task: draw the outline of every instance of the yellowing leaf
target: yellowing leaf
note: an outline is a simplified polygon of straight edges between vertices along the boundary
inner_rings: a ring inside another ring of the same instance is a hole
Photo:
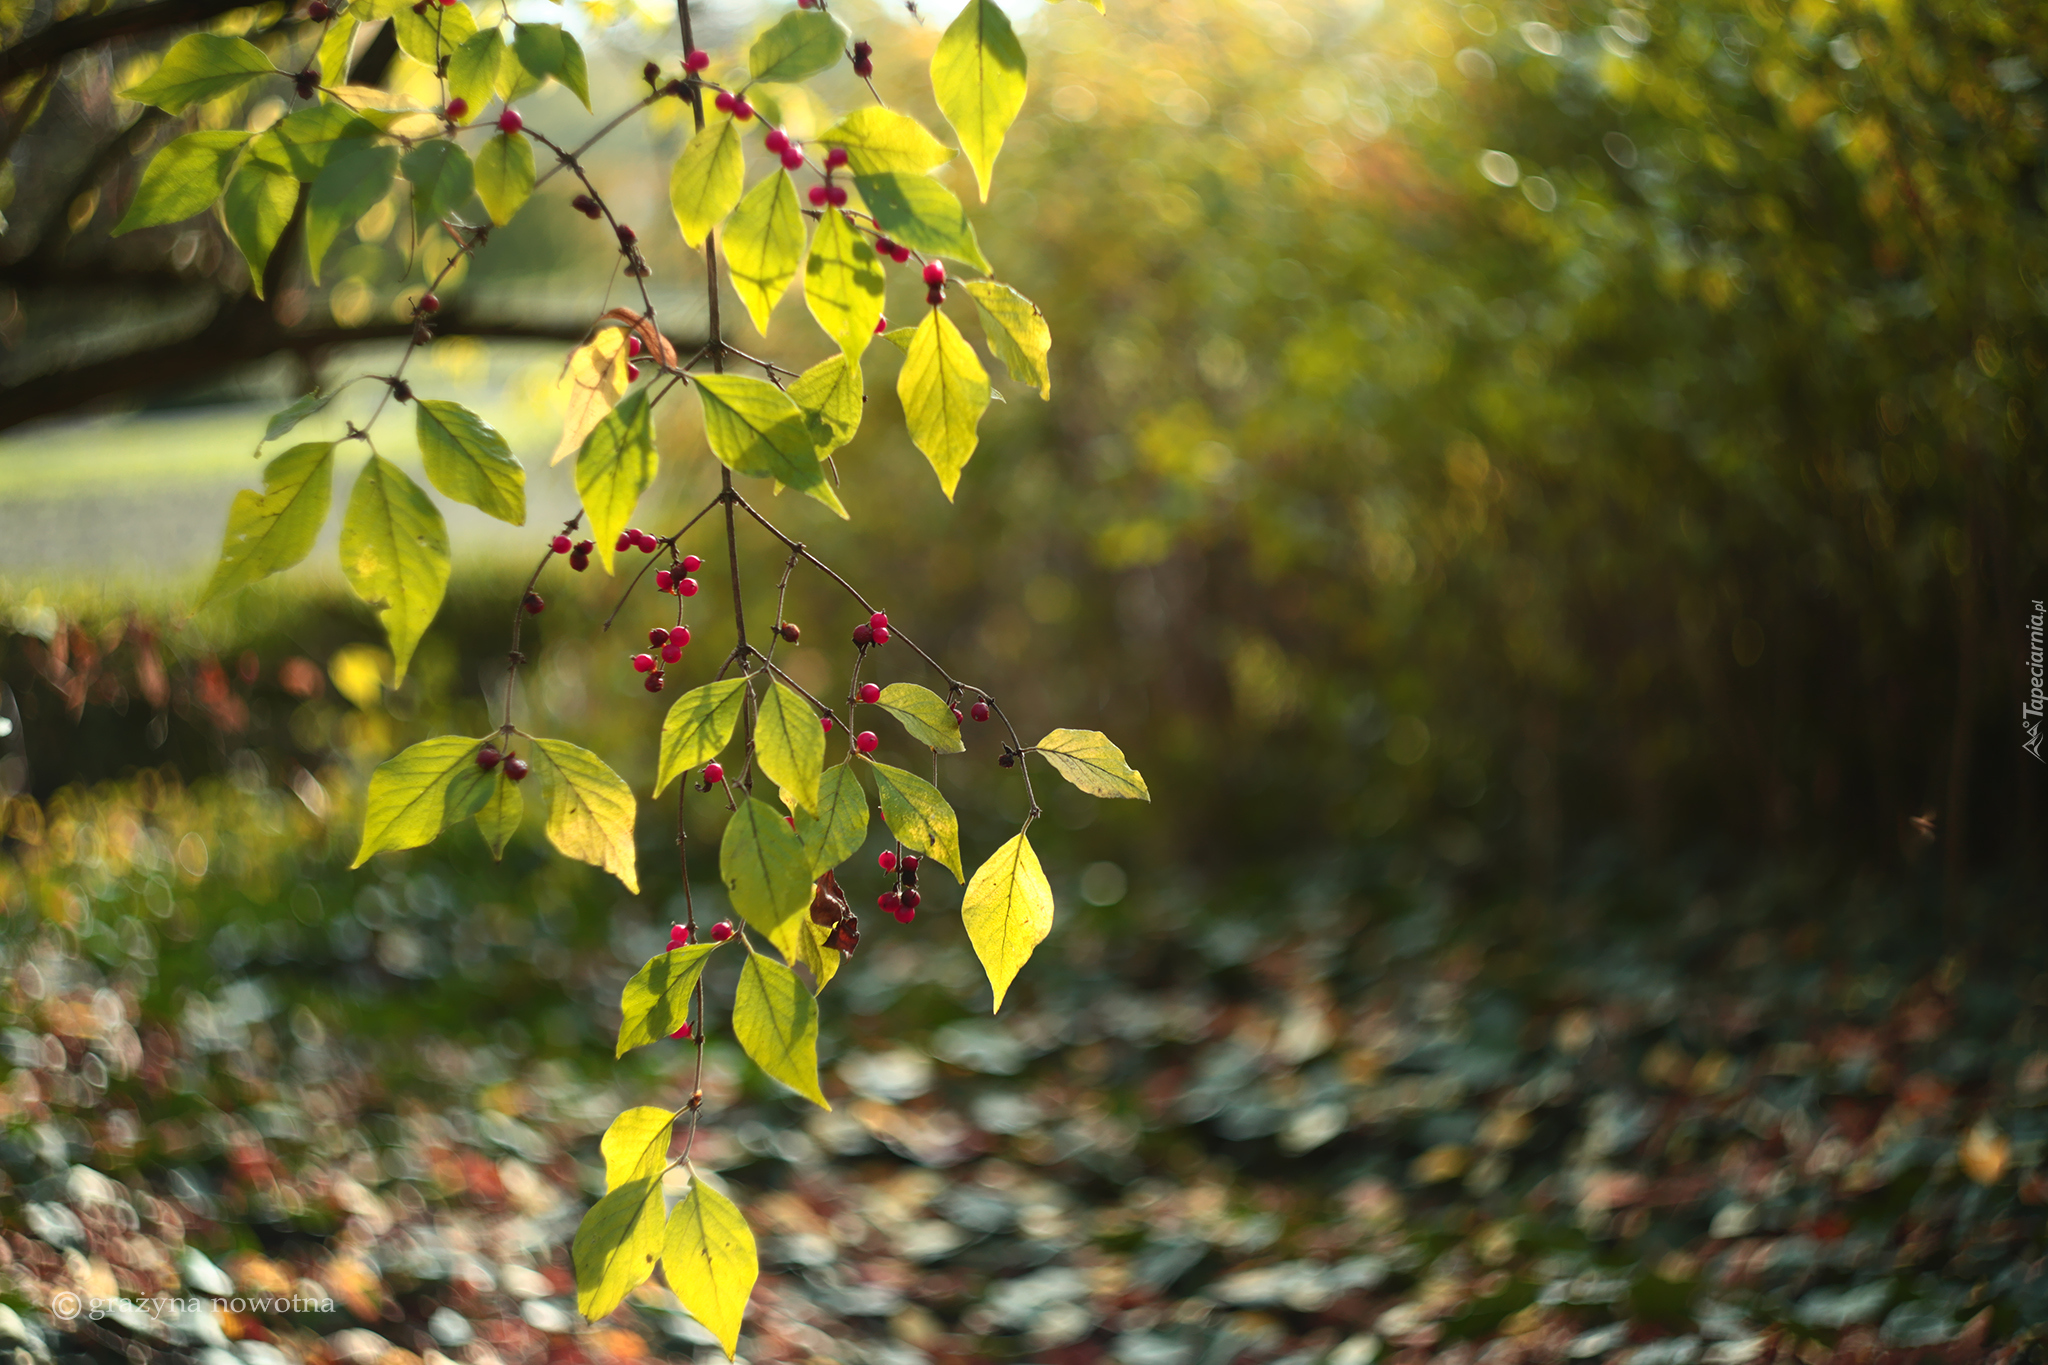
[[[952,499],[961,472],[978,445],[977,425],[991,398],[987,374],[964,337],[941,309],[932,308],[918,328],[898,377],[898,391],[910,436],[932,466],[947,497]]]
[[[681,232],[688,246],[700,249],[707,234],[726,218],[740,199],[744,180],[744,159],[739,126],[730,118],[717,118],[695,134],[675,164],[670,181],[670,201]]]
[[[982,199],[986,203],[993,166],[1009,128],[1023,104],[1026,92],[1026,57],[1008,17],[996,0],[971,0],[945,31],[931,62],[933,94],[974,167]]]
[[[230,171],[250,133],[237,130],[191,132],[167,144],[151,159],[123,217],[110,235],[117,236],[140,228],[180,221],[203,211],[219,198],[227,183]]]
[[[738,985],[732,1016],[733,1033],[749,1057],[766,1073],[827,1110],[831,1108],[819,1087],[816,1055],[817,1017],[815,1001],[788,967],[755,953],[749,956]]]
[[[673,1130],[672,1111],[650,1106],[639,1106],[624,1111],[613,1120],[601,1139],[601,1151],[606,1167],[606,1190],[610,1192],[629,1182],[659,1175],[665,1166]]]
[[[618,403],[629,383],[626,352],[629,333],[624,328],[601,328],[590,342],[572,352],[566,367],[566,382],[569,390],[563,434],[549,463],[556,464],[580,448],[589,434]]]
[[[343,517],[339,547],[343,572],[354,591],[379,615],[394,656],[394,686],[402,683],[411,656],[442,601],[451,568],[444,517],[422,490],[393,463],[373,454],[358,477]]]
[[[1050,399],[1050,379],[1047,361],[1051,342],[1049,329],[1039,308],[1007,285],[991,280],[967,281],[964,286],[980,308],[987,343],[1015,379],[1038,389],[1043,399]]]
[[[523,818],[524,804],[519,785],[503,775],[502,768],[490,785],[488,799],[476,813],[475,820],[495,859],[501,860],[504,849],[512,834],[516,832]]]
[[[811,437],[821,457],[850,441],[857,431],[864,413],[864,380],[858,361],[842,352],[812,366],[788,386],[788,395],[806,415]]]
[[[708,958],[719,945],[707,942],[669,950],[650,959],[623,989],[621,1000],[622,1020],[618,1036],[616,1057],[633,1048],[668,1038],[688,1020],[690,1000]]]
[[[794,278],[805,247],[805,226],[794,186],[786,172],[779,170],[764,178],[741,200],[723,235],[722,246],[732,284],[759,332],[766,333],[773,309]]]
[[[674,781],[715,757],[730,741],[743,704],[744,679],[734,678],[706,684],[679,696],[669,710],[661,731],[658,775],[653,795],[658,796]]]
[[[921,778],[902,769],[871,761],[885,823],[904,845],[937,861],[958,879],[963,879],[956,814],[937,789]]]
[[[536,181],[535,163],[531,143],[524,133],[500,133],[486,142],[476,155],[474,169],[476,193],[494,223],[501,226],[509,222],[532,194]]]
[[[995,1010],[999,1008],[1015,976],[1050,931],[1054,909],[1051,891],[1038,859],[1022,831],[996,851],[975,873],[963,894],[962,923],[992,985]]]
[[[240,490],[231,505],[219,563],[199,602],[202,608],[217,597],[297,563],[309,553],[326,518],[331,496],[333,443],[309,443],[293,447],[269,461],[263,469],[264,493]]]
[[[857,232],[837,208],[827,208],[818,226],[805,269],[805,297],[808,308],[819,325],[849,357],[859,357],[872,340],[882,312],[885,280],[882,265],[870,242]]]
[[[826,771],[821,779],[815,817],[800,811],[795,816],[811,876],[815,879],[858,851],[865,840],[871,819],[867,796],[850,764],[842,763]]]
[[[856,176],[893,172],[921,175],[949,161],[955,155],[912,117],[872,104],[853,111],[811,140],[824,146],[843,148],[848,154],[848,171]]]
[[[658,465],[646,387],[631,394],[597,423],[583,443],[576,463],[576,482],[605,571],[611,572],[618,533],[628,525],[639,498],[654,479]]]
[[[734,472],[768,478],[810,495],[844,518],[847,513],[827,480],[804,415],[789,395],[765,380],[735,375],[701,375],[696,378],[707,442],[716,456]]]
[[[450,825],[475,814],[489,798],[494,775],[478,767],[475,758],[487,740],[441,735],[408,747],[385,761],[373,771],[365,802],[365,823],[359,851],[351,866],[359,867],[376,852],[413,848],[430,842]]]
[[[479,415],[451,400],[416,399],[416,432],[426,471],[434,486],[446,495],[513,525],[525,524],[525,479],[523,467],[512,455],[504,437]]]
[[[637,809],[635,798],[626,783],[593,753],[559,739],[538,739],[530,753],[532,768],[542,776],[549,805],[546,834],[561,853],[615,874],[630,891],[638,892],[633,827]]]
[[[173,115],[193,105],[236,91],[252,81],[276,73],[276,68],[263,52],[245,39],[210,33],[186,35],[170,48],[155,72],[144,81],[121,92],[121,98],[154,105]]]
[[[1045,736],[1034,749],[1068,780],[1086,793],[1100,797],[1150,800],[1149,790],[1141,774],[1129,766],[1120,748],[1099,732],[1057,728]]]
[[[757,798],[743,799],[726,826],[720,845],[720,873],[733,905],[750,927],[772,937],[792,917],[807,915],[814,889],[800,840],[782,814]]]
[[[819,714],[797,694],[779,681],[771,681],[761,700],[755,727],[756,756],[762,771],[787,794],[793,807],[816,811],[825,745]]]
[[[962,752],[965,747],[959,722],[946,702],[928,689],[909,683],[893,683],[882,689],[877,705],[901,721],[906,730],[917,742],[940,752],[951,753]]]
[[[579,1312],[593,1321],[610,1315],[630,1292],[648,1279],[663,1252],[665,1207],[660,1176],[651,1175],[625,1183],[607,1193],[583,1218],[571,1243]]]
[[[736,1205],[693,1175],[689,1189],[669,1216],[663,1253],[664,1276],[686,1310],[718,1340],[730,1359],[735,1355],[744,1312],[759,1273],[756,1241]]]

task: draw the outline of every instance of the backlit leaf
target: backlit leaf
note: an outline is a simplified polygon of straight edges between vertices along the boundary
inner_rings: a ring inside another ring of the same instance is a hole
[[[325,257],[340,233],[353,225],[388,193],[396,178],[400,151],[393,145],[366,143],[337,152],[313,181],[304,223],[310,272],[317,285]]]
[[[956,814],[934,786],[906,770],[871,761],[883,818],[891,831],[904,845],[937,861],[958,879],[963,879]]]
[[[365,150],[380,133],[375,123],[338,104],[321,104],[297,109],[260,134],[250,148],[252,157],[287,171],[298,180],[311,185],[337,156]]]
[[[277,73],[270,59],[255,45],[242,38],[210,33],[195,33],[181,39],[169,49],[158,69],[142,82],[121,92],[122,98],[148,104],[174,114],[196,104],[236,91],[254,80]]]
[[[1050,378],[1047,360],[1051,343],[1050,331],[1039,308],[1007,285],[991,280],[972,280],[963,285],[979,306],[987,343],[1015,379],[1038,389],[1043,399],[1050,399]]]
[[[746,1053],[764,1072],[825,1109],[832,1108],[820,1089],[816,1056],[817,1013],[815,1000],[788,967],[758,954],[751,954],[741,974],[732,1013],[732,1031]]]
[[[523,23],[515,25],[512,53],[514,58],[537,81],[552,77],[575,94],[588,110],[590,106],[585,57],[575,38],[564,31],[561,25]]]
[[[997,1011],[1016,975],[1051,929],[1054,908],[1051,892],[1038,858],[1022,831],[998,849],[974,874],[963,896],[962,919],[970,940],[989,978]]]
[[[795,692],[779,681],[771,681],[761,700],[754,733],[757,760],[762,771],[787,794],[793,807],[816,811],[825,745],[819,714]]]
[[[477,414],[453,401],[416,399],[416,430],[426,472],[434,486],[445,495],[513,525],[525,524],[525,477],[523,467],[511,454],[505,438]]]
[[[986,202],[993,167],[1007,132],[1022,106],[1026,92],[1026,55],[1004,10],[993,0],[971,0],[944,33],[931,62],[932,89],[938,105],[954,129],[975,171],[982,199]]]
[[[663,1254],[664,1276],[686,1310],[716,1338],[730,1359],[734,1356],[745,1309],[758,1276],[758,1255],[753,1235],[736,1205],[693,1175],[689,1189],[669,1216]]]
[[[956,195],[930,176],[884,172],[855,176],[855,185],[862,199],[886,236],[922,254],[942,256],[965,262],[986,273],[989,267],[979,248],[975,231]]]
[[[628,332],[623,328],[604,327],[585,345],[572,352],[564,371],[569,390],[562,436],[550,462],[557,463],[579,449],[588,435],[616,405],[629,385],[627,348]]]
[[[673,1115],[671,1111],[651,1106],[636,1106],[619,1114],[607,1128],[601,1140],[601,1153],[605,1161],[607,1193],[633,1181],[659,1175],[665,1166],[673,1133]]]
[[[961,473],[978,445],[977,425],[990,400],[991,389],[985,369],[955,325],[941,309],[932,308],[919,326],[899,374],[897,386],[909,434],[932,466],[947,497],[951,500]]]
[[[400,50],[433,72],[442,56],[452,57],[478,31],[474,17],[466,4],[438,5],[430,2],[423,13],[418,13],[409,5],[399,4],[390,17]]]
[[[474,172],[476,193],[494,223],[502,226],[510,221],[531,195],[535,184],[535,165],[531,142],[524,133],[500,133],[485,143],[475,157]]]
[[[848,154],[848,171],[856,176],[895,172],[919,176],[949,161],[955,153],[935,138],[915,119],[892,110],[872,105],[857,109],[811,140],[824,146],[844,148]]]
[[[533,769],[543,778],[549,809],[545,830],[551,842],[565,855],[603,869],[618,877],[629,891],[638,892],[633,826],[638,805],[628,785],[595,754],[560,739],[538,739],[530,756]]]
[[[708,683],[683,694],[671,705],[661,731],[658,774],[653,795],[658,796],[675,780],[688,774],[717,755],[730,742],[744,703],[745,679],[735,678]]]
[[[320,44],[316,60],[322,85],[332,88],[346,83],[353,56],[354,42],[361,25],[358,17],[353,11],[348,15],[339,17],[331,23]]]
[[[864,413],[864,379],[858,360],[842,352],[812,366],[790,384],[787,393],[806,416],[812,441],[821,457],[850,441],[858,430]]]
[[[1046,736],[1033,748],[1070,782],[1083,791],[1099,797],[1150,800],[1149,790],[1141,774],[1129,766],[1120,748],[1100,732],[1057,728]]]
[[[796,815],[798,831],[813,879],[850,858],[865,842],[870,822],[869,800],[851,764],[842,763],[826,770],[821,779],[815,817],[799,810]]]
[[[885,282],[882,264],[870,241],[857,231],[837,208],[826,208],[817,228],[805,268],[805,297],[808,308],[819,325],[847,356],[858,358],[872,340],[882,312]]]
[[[739,125],[728,117],[720,117],[698,130],[675,163],[670,182],[670,202],[683,237],[691,248],[701,248],[707,234],[726,218],[740,199],[744,178],[744,159]]]
[[[576,462],[576,485],[589,519],[596,549],[607,571],[611,572],[618,533],[628,525],[639,498],[654,479],[658,466],[647,389],[643,388],[631,394],[598,422],[584,442]]]
[[[578,1311],[593,1321],[611,1314],[632,1290],[648,1280],[663,1252],[666,1208],[659,1174],[627,1182],[606,1194],[581,1220],[572,1242]]]
[[[475,815],[476,823],[495,859],[502,859],[503,850],[523,819],[524,803],[519,784],[512,781],[500,769],[491,783],[487,800]]]
[[[416,230],[424,233],[432,225],[467,203],[475,189],[473,166],[467,153],[449,138],[422,141],[403,156],[401,168],[413,191],[413,213]]]
[[[734,907],[751,927],[765,935],[773,934],[788,918],[807,915],[814,888],[801,842],[782,814],[755,797],[744,798],[726,826],[720,845],[720,875]]]
[[[896,718],[916,742],[943,753],[961,753],[965,747],[960,724],[945,701],[933,692],[919,685],[899,682],[884,687],[877,704]]]
[[[240,490],[231,505],[219,563],[198,604],[203,607],[216,598],[303,560],[312,548],[328,512],[332,485],[333,443],[309,443],[293,447],[272,459],[263,470],[264,491]]]
[[[828,483],[804,415],[789,395],[769,382],[748,376],[702,375],[696,378],[707,442],[716,456],[736,473],[772,478],[784,485],[809,494],[844,518],[847,512]]]
[[[245,259],[257,297],[264,297],[264,270],[297,205],[301,185],[288,172],[272,164],[252,158],[244,162],[228,184],[220,206],[223,223]]]
[[[450,97],[464,100],[468,108],[457,123],[467,124],[482,112],[491,98],[507,49],[499,30],[492,26],[484,28],[461,44],[451,56],[447,78]]]
[[[355,592],[379,615],[394,655],[394,687],[401,683],[412,654],[443,599],[451,563],[445,522],[438,508],[400,468],[373,454],[358,477],[343,517],[340,550],[343,572]]]
[[[787,173],[779,170],[766,177],[744,196],[729,220],[721,241],[732,284],[759,332],[766,333],[773,308],[794,278],[805,247],[805,226],[794,186]]]
[[[495,775],[477,767],[476,756],[488,740],[449,735],[424,740],[385,760],[373,771],[365,800],[365,822],[360,848],[351,866],[358,867],[377,852],[415,848],[430,842],[450,825],[474,815],[489,798]]]
[[[666,1039],[688,1021],[691,998],[709,956],[719,945],[710,942],[675,948],[650,959],[623,989],[621,1000],[622,1017],[615,1054],[622,1057],[629,1049]]]
[[[165,145],[150,161],[124,215],[110,235],[118,236],[137,229],[180,221],[204,211],[223,194],[233,163],[251,134],[236,130],[191,132]]]
[[[801,81],[830,68],[843,57],[850,33],[838,20],[822,10],[790,10],[754,40],[749,52],[749,70],[753,82],[790,84]]]

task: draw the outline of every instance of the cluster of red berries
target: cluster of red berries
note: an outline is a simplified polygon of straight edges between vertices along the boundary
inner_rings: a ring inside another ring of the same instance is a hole
[[[302,100],[311,100],[318,93],[320,86],[320,74],[316,69],[308,68],[302,70],[293,77],[296,97]]]
[[[885,850],[878,856],[878,864],[883,872],[898,874],[897,885],[877,898],[879,908],[893,915],[900,924],[909,924],[913,919],[921,898],[916,888],[917,875],[920,859],[916,854],[905,854],[900,857],[892,850]]]
[[[877,612],[872,614],[870,620],[855,627],[852,633],[852,642],[863,649],[870,645],[886,645],[890,637],[887,613]]]
[[[628,335],[626,343],[626,353],[628,358],[627,371],[628,383],[636,382],[641,373],[639,367],[635,362],[645,349],[638,335]],[[626,240],[624,235],[632,230],[621,226],[620,231],[622,241]]]
[[[725,91],[720,91],[714,99],[715,107],[721,112],[729,113],[735,121],[746,122],[753,117],[754,111],[752,107],[744,98]]]
[[[659,663],[654,654],[640,653],[632,656],[631,664],[635,671],[647,675],[644,687],[651,693],[660,692],[665,684],[665,671],[661,665],[679,662],[683,648],[690,642],[690,632],[686,626],[679,625],[673,628],[654,627],[647,633],[650,644],[659,654]]]
[[[686,598],[696,596],[700,586],[697,580],[690,576],[701,566],[702,560],[692,553],[684,556],[669,569],[656,571],[656,586],[658,591],[674,594]]]
[[[911,252],[909,248],[895,242],[886,236],[878,235],[873,247],[877,253],[888,257],[898,264],[906,263],[910,259]]]
[[[523,781],[531,769],[526,761],[513,754],[502,754],[494,745],[487,743],[479,750],[476,759],[477,766],[487,772],[497,768],[502,764],[504,775],[513,782]]]
[[[934,306],[943,304],[945,297],[946,272],[943,263],[933,259],[924,265],[922,277],[928,287],[927,298],[928,304]]]
[[[681,924],[672,924],[668,952],[688,945],[691,941],[691,931],[688,926]],[[707,936],[712,943],[722,943],[730,939],[734,933],[733,925],[728,921],[720,921],[711,927]]]
[[[553,554],[568,554],[572,570],[582,573],[588,566],[590,553],[594,548],[594,541],[586,540],[572,542],[567,534],[557,534],[551,539],[550,546]]]
[[[767,151],[778,156],[786,170],[796,170],[804,164],[805,159],[800,145],[789,138],[785,131],[779,128],[772,128],[764,136],[764,145]]]

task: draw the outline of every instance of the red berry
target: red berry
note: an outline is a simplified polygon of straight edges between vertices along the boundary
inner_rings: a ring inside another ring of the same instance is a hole
[[[878,737],[871,731],[862,731],[855,737],[855,748],[862,754],[872,753],[878,746]]]
[[[421,297],[418,303],[418,310],[423,313],[433,313],[439,311],[440,303],[437,296],[431,293],[427,293]]]
[[[686,1022],[670,1035],[673,1040],[689,1041],[693,1040],[692,1026]]]
[[[639,356],[644,348],[638,335],[629,335],[626,344],[626,352],[629,358]]]
[[[707,765],[703,772],[704,781],[710,785],[721,784],[724,775],[722,765],[713,761]]]
[[[857,78],[867,79],[873,75],[873,64],[868,58],[857,58],[852,65]]]
[[[872,643],[873,636],[871,627],[864,622],[855,627],[852,633],[852,641],[858,646],[864,647]]]
[[[957,728],[964,718],[961,710],[957,706],[949,707]]]
[[[822,729],[828,733],[834,728],[834,718],[829,715],[821,717]]]
[[[629,362],[627,369],[627,374],[629,383],[636,382],[640,375],[640,370],[637,364]]]
[[[558,534],[550,541],[551,551],[556,554],[565,554],[570,553],[573,547],[571,540],[568,536]]]
[[[708,68],[711,59],[708,53],[702,50],[693,49],[687,53],[684,62],[685,70],[692,72],[698,72]]]
[[[669,631],[661,626],[649,629],[648,636],[650,646],[659,647],[667,643],[669,638]]]
[[[821,185],[815,185],[810,187],[807,193],[808,200],[813,207],[821,207],[827,204],[829,196],[826,187]]]
[[[515,110],[508,107],[501,114],[496,123],[500,133],[515,134],[523,130],[523,117]]]
[[[869,619],[869,626],[874,629],[880,629],[889,625],[889,618],[885,612],[874,612]]]
[[[897,244],[893,248],[890,254],[893,261],[900,264],[905,263],[909,260],[911,253],[908,247]]]
[[[456,97],[449,100],[445,108],[445,116],[450,121],[460,121],[467,115],[469,108],[466,100],[460,97]]]
[[[878,866],[886,873],[894,871],[898,861],[896,853],[892,850],[883,850],[878,857]]]
[[[838,169],[847,165],[849,157],[845,147],[833,147],[828,150],[825,163],[828,169]]]
[[[783,622],[777,628],[777,632],[785,642],[793,644],[798,643],[801,637],[801,632],[799,627],[793,623]]]
[[[670,571],[664,569],[657,571],[655,576],[657,590],[665,593],[670,591],[673,580]]]
[[[944,304],[945,296],[943,286],[935,286],[928,289],[927,296],[927,304],[934,307]]]
[[[719,91],[714,100],[714,105],[721,112],[729,112],[735,107],[735,99],[729,92]]]
[[[786,815],[785,818],[786,823],[790,829],[795,830],[795,824],[793,815]]]
[[[634,543],[643,553],[653,553],[660,545],[659,539],[650,533],[637,530],[633,531]]]
[[[637,234],[633,228],[626,224],[620,223],[615,226],[615,234],[622,247],[631,247],[637,240]]]
[[[700,557],[693,554],[686,554],[680,561],[681,567],[685,573],[694,573],[700,568],[703,562]]]
[[[882,893],[877,899],[877,904],[879,908],[893,915],[899,912],[902,903],[897,893],[891,891]]]
[[[920,902],[921,898],[918,892],[913,889],[905,889],[901,894],[900,898],[904,909],[914,911]]]
[[[648,676],[644,684],[645,690],[651,693],[658,693],[664,689],[665,681],[663,672],[657,671]]]
[[[525,596],[523,602],[524,607],[528,614],[537,615],[541,613],[545,607],[544,599],[536,592],[529,591]]]
[[[791,146],[781,153],[781,162],[786,170],[796,170],[803,166],[805,158],[801,150],[795,146]]]
[[[923,280],[928,286],[943,284],[946,278],[945,267],[941,261],[934,260],[925,264],[922,274]]]
[[[589,562],[588,553],[581,550],[573,551],[570,557],[570,566],[572,570],[580,573],[587,569]]]
[[[622,553],[634,545],[634,537],[630,531],[621,531],[615,542],[615,552]]]
[[[500,752],[494,745],[485,744],[479,751],[476,757],[477,766],[482,769],[488,771],[496,767],[501,760],[502,756]]]
[[[781,128],[770,128],[764,137],[764,148],[771,153],[779,155],[791,145],[788,136]]]
[[[710,931],[710,936],[714,943],[722,943],[733,937],[735,931],[730,921],[720,921],[714,925]]]
[[[679,647],[690,644],[691,634],[687,626],[677,626],[670,634],[669,643]]]
[[[871,632],[873,643],[877,646],[885,646],[891,636],[888,626],[873,628]]]
[[[887,329],[887,320],[886,315],[879,315],[875,330],[875,335],[882,335]]]
[[[332,16],[332,8],[322,0],[314,0],[307,8],[307,16],[317,22],[323,22]]]
[[[754,110],[751,105],[743,98],[736,98],[732,110],[734,119],[741,122],[750,121],[754,114]]]
[[[586,539],[577,543],[575,547],[575,551],[586,556],[594,550],[595,545],[595,541]]]
[[[672,641],[661,647],[661,656],[664,662],[672,664],[679,661],[682,653],[682,645]]]
[[[872,683],[861,685],[858,695],[861,702],[871,704],[877,702],[881,694],[880,686]]]
[[[844,187],[836,185],[830,185],[826,187],[827,198],[830,204],[835,207],[844,206],[848,201],[848,192]]]
[[[643,653],[632,656],[631,663],[635,671],[642,673],[651,672],[655,666],[655,660],[651,655]]]
[[[989,719],[990,709],[987,702],[985,700],[975,702],[970,709],[970,714],[976,722],[985,722]]]
[[[690,942],[691,932],[688,926],[681,924],[672,924],[669,946],[670,951],[686,945]]]
[[[684,598],[692,597],[697,594],[700,584],[693,578],[685,577],[677,583],[677,592]]]
[[[891,254],[895,245],[892,240],[885,236],[877,236],[874,245],[874,250],[880,255],[886,256]]]
[[[503,763],[503,770],[506,777],[515,782],[523,781],[530,771],[529,765],[522,759],[515,757],[507,757]]]
[[[895,918],[900,925],[907,925],[912,923],[915,917],[915,911],[906,907],[896,913]]]

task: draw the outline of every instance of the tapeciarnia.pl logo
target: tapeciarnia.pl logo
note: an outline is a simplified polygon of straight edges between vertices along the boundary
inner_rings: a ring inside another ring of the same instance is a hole
[[[2022,709],[2022,725],[2027,736],[2023,748],[2039,761],[2048,761],[2043,754],[2043,712],[2048,709],[2048,688],[2044,688],[2044,680],[2048,680],[2048,663],[2044,663],[2044,626],[2048,626],[2048,604],[2037,598],[2032,604],[2033,609],[2028,628],[2029,648],[2027,663],[2030,679],[2030,691]]]

